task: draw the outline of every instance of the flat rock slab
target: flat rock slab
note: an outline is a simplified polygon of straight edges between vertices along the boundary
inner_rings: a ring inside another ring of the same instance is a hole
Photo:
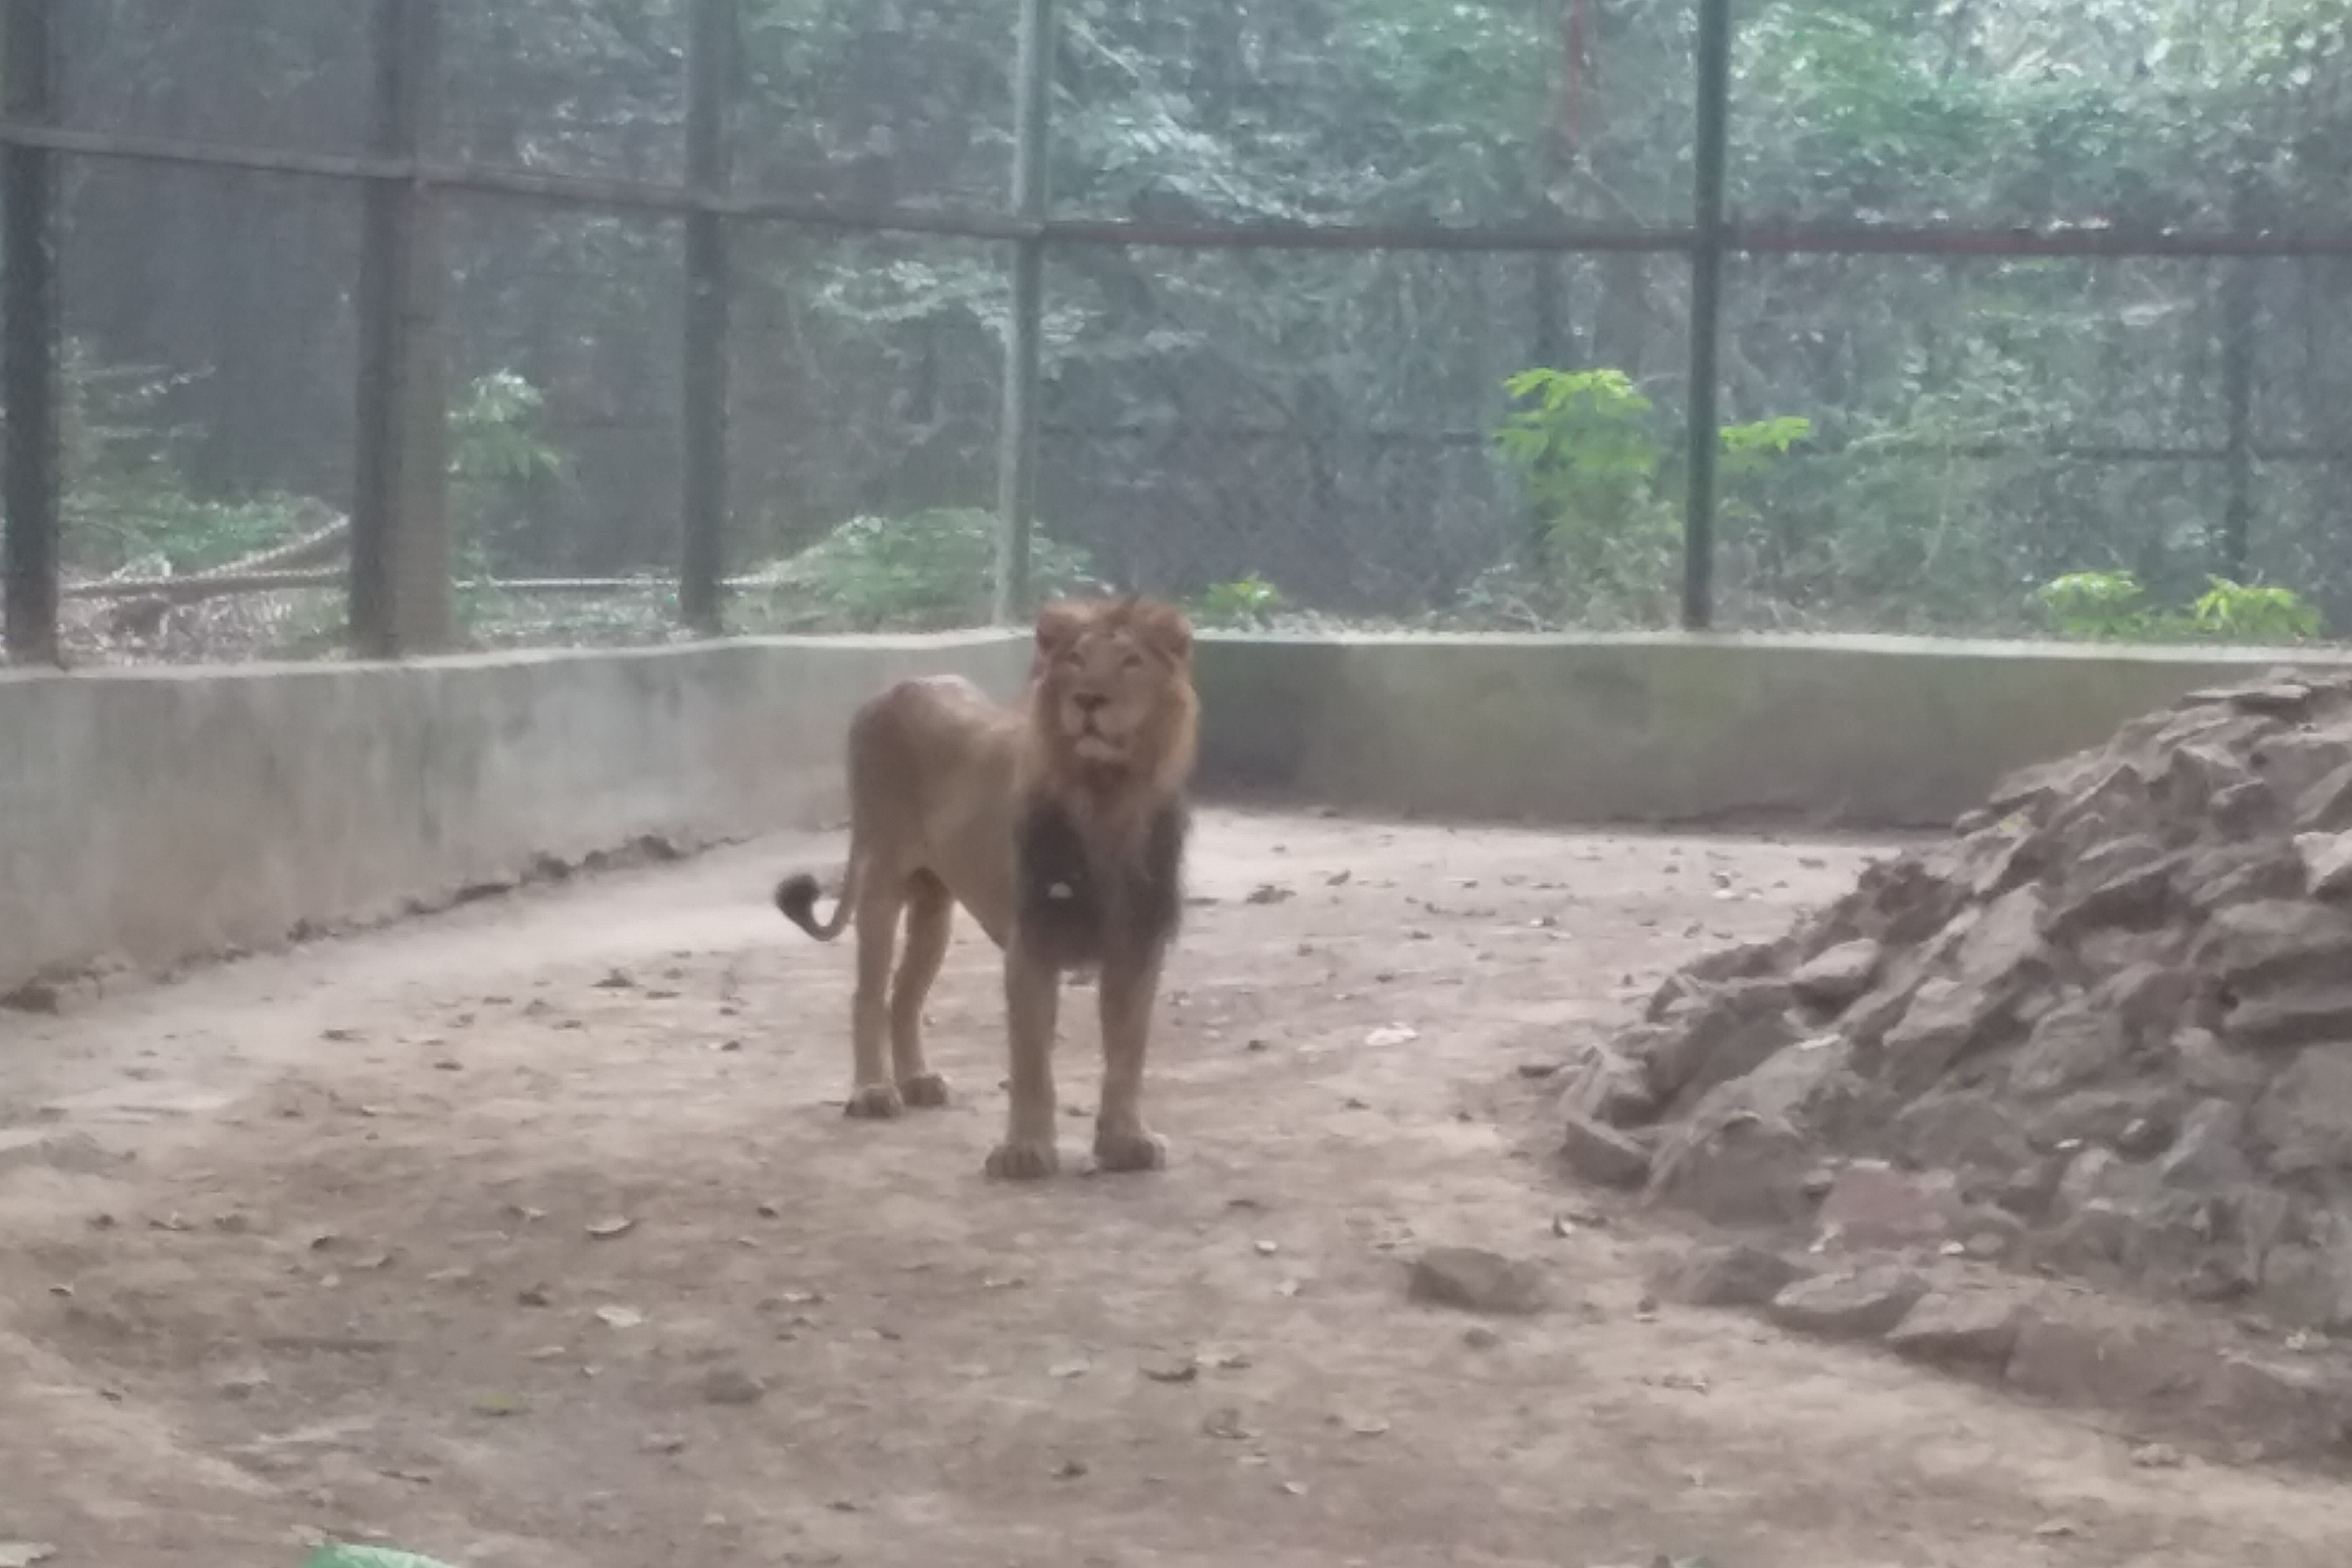
[[[1799,998],[1809,1005],[1827,1010],[1842,1009],[1864,994],[1875,980],[1883,957],[1882,944],[1865,938],[1835,944],[1799,967],[1790,976],[1790,985]]]
[[[2313,833],[2299,835],[2294,842],[2305,868],[2307,888],[2314,897],[2335,900],[2352,893],[2352,833]]]
[[[1584,1119],[1571,1117],[1565,1124],[1561,1152],[1564,1164],[1580,1178],[1601,1186],[1630,1190],[1646,1185],[1651,1173],[1651,1157],[1646,1148],[1631,1135]]]
[[[2199,1351],[2183,1337],[2144,1324],[2115,1325],[2035,1314],[2021,1322],[2003,1375],[2020,1392],[2066,1405],[2130,1409],[2176,1405],[2189,1398],[2203,1370]]]
[[[1408,1291],[1413,1300],[1475,1312],[1523,1315],[1539,1312],[1549,1302],[1544,1275],[1534,1265],[1477,1247],[1443,1247],[1429,1249],[1411,1264]]]
[[[1788,1286],[1771,1300],[1766,1313],[1773,1322],[1793,1331],[1833,1339],[1875,1339],[1895,1329],[1927,1292],[1923,1280],[1908,1271],[1891,1268],[1871,1268],[1801,1280]]]
[[[1886,1336],[1887,1347],[1906,1358],[1948,1366],[1974,1365],[2000,1370],[2008,1363],[2026,1313],[2021,1303],[1996,1294],[1978,1293],[1946,1294],[1934,1292],[1919,1300]]]
[[[1761,1247],[1739,1244],[1704,1247],[1677,1261],[1657,1279],[1657,1291],[1662,1298],[1685,1305],[1702,1307],[1763,1307],[1801,1277],[1803,1271],[1781,1255]]]
[[[1939,1242],[1949,1234],[1952,1217],[1959,1205],[1956,1181],[1948,1172],[1905,1172],[1880,1161],[1858,1161],[1838,1172],[1821,1208],[1819,1221],[1821,1237],[1854,1249],[1914,1246]]]
[[[45,1165],[68,1173],[88,1174],[99,1173],[122,1163],[121,1157],[111,1152],[87,1133],[37,1127],[0,1129],[0,1173],[20,1166]]]

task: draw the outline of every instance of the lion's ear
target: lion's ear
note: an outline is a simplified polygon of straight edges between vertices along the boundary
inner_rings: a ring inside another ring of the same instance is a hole
[[[1085,612],[1080,606],[1067,603],[1051,603],[1041,607],[1036,616],[1034,630],[1036,650],[1040,656],[1053,656],[1066,649],[1076,637],[1086,619]]]
[[[1139,635],[1148,645],[1172,660],[1182,663],[1190,658],[1193,643],[1192,630],[1188,618],[1181,609],[1170,605],[1147,602],[1139,605],[1135,611],[1133,623]]]

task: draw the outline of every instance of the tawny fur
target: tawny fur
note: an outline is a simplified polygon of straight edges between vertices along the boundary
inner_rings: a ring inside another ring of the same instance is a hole
[[[848,1114],[877,1118],[946,1101],[947,1085],[927,1064],[921,1036],[921,1007],[943,957],[955,906],[962,906],[1003,952],[1013,1089],[1007,1134],[987,1161],[992,1175],[1041,1177],[1058,1169],[1051,1056],[1063,974],[1097,971],[1106,1068],[1095,1141],[1097,1164],[1107,1170],[1157,1169],[1166,1145],[1140,1119],[1141,1072],[1164,954],[1175,936],[1186,826],[1185,795],[1196,756],[1198,718],[1189,623],[1172,606],[1129,599],[1052,605],[1039,614],[1027,701],[1017,710],[999,707],[961,677],[903,680],[866,702],[852,719],[847,743],[852,837],[838,903],[824,923],[814,917],[820,887],[806,872],[785,879],[774,890],[778,910],[812,936],[827,942],[855,924],[857,972],[852,1026],[854,1079]]]

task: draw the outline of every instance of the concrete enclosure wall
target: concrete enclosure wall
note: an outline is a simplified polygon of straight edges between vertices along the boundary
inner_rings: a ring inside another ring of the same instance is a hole
[[[2103,742],[2121,722],[2204,686],[2244,680],[2291,660],[2281,651],[2107,647],[1871,637],[1694,637],[1671,634],[1571,637],[1368,637],[1304,639],[1203,637],[1199,663],[1205,716],[1203,784],[1356,808],[1549,822],[1677,822],[1784,817],[1826,826],[1887,828],[1947,825],[2011,769]],[[2346,670],[2352,658],[2319,653],[2291,661]]]
[[[364,917],[516,879],[544,856],[571,860],[655,834],[692,842],[823,823],[839,816],[843,731],[856,703],[899,675],[956,670],[1010,698],[1026,668],[1026,637],[987,633],[924,638],[756,639],[648,650],[467,657],[405,664],[0,674],[0,996],[35,976],[119,959],[141,969],[278,941],[303,926]],[[1780,815],[1827,825],[1881,827],[1940,824],[1974,803],[2002,771],[2099,742],[2120,721],[2200,686],[2258,674],[2281,656],[1850,639],[1624,637],[1363,637],[1320,640],[1202,637],[1203,793],[1249,792],[1350,807],[1549,822],[1689,821]]]
[[[362,918],[520,877],[543,856],[570,860],[657,834],[692,841],[821,824],[840,815],[844,729],[856,703],[899,675],[954,670],[1008,698],[1026,675],[1027,638],[993,634],[895,639],[761,639],[659,649],[451,658],[405,664],[0,673],[0,996],[38,974],[118,960],[141,968],[279,941],[304,924]]]

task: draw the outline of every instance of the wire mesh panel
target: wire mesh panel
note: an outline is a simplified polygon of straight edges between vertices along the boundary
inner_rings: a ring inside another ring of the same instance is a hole
[[[367,132],[370,14],[366,5],[294,0],[110,0],[107,4],[59,5],[58,71],[64,122],[68,125],[197,141],[339,153],[361,151]]]
[[[2327,456],[2254,462],[2252,470],[2256,501],[2252,519],[2252,544],[2248,579],[2254,583],[2292,586],[2308,599],[2320,618],[2317,629],[2337,637],[2352,621],[2352,569],[2347,569],[2346,510],[2343,499],[2352,482],[2352,464],[2339,444]]]
[[[1782,0],[1740,7],[1732,100],[1732,206],[1740,216],[1992,229],[2017,223],[2150,230],[2170,224],[2252,228],[2259,215],[2232,207],[2290,161],[2305,191],[2342,193],[2346,159],[2330,139],[2343,128],[2344,12],[2302,0],[2252,0],[2234,5],[2084,4],[2077,0],[2010,0],[2002,4],[1914,5],[1906,0]]]
[[[2318,364],[2306,386],[2294,374],[2306,356],[2275,326],[2282,310],[2310,310],[2305,326],[2325,341],[2326,310],[2301,286],[2336,268],[2233,258],[2160,261],[1821,259],[1755,261],[1735,269],[1727,379],[1730,440],[1778,431],[1786,444],[1749,438],[1726,476],[1724,554],[1727,625],[1977,633],[2048,631],[2120,636],[2189,612],[2219,578],[2250,586],[2264,577],[2332,602],[2343,595],[2336,570],[2308,542],[2309,500],[2324,487],[2336,404],[2332,374]]]
[[[1008,300],[1003,257],[993,246],[926,238],[820,237],[778,226],[748,231],[736,249],[740,291],[734,342],[735,587],[729,623],[746,630],[849,631],[961,627],[987,621],[995,554],[998,405]]]
[[[2246,395],[2252,457],[2245,484],[2255,503],[2248,522],[2246,576],[2306,590],[2331,629],[2352,625],[2352,553],[2347,551],[2346,487],[2352,482],[2352,262],[2337,259],[2237,262],[2244,295],[2241,319],[2251,327]]]
[[[1373,6],[1310,0],[1290,5],[1169,6],[1139,0],[1080,0],[1065,27],[1055,183],[1059,211],[1176,225],[1218,221],[1321,219],[1367,224],[1524,222],[1557,211],[1614,220],[1679,220],[1688,212],[1687,163],[1655,152],[1689,146],[1688,7],[1570,0],[1399,0]]]
[[[738,181],[743,187],[867,209],[893,205],[992,211],[1003,206],[1009,187],[1013,109],[1008,79],[1018,0],[810,0],[803,4],[748,4],[744,5]]]
[[[682,0],[538,0],[523,5],[472,0],[446,0],[442,7],[444,74],[442,148],[451,156],[489,164],[647,182],[677,182],[684,174],[686,17]]]
[[[729,468],[735,626],[961,625],[988,613],[1007,367],[1043,349],[1036,591],[1107,582],[1183,596],[1211,618],[1461,626],[1649,626],[1705,617],[1709,580],[1681,561],[1685,506],[1702,540],[1716,491],[1717,625],[2266,636],[2352,615],[2352,570],[2338,565],[2350,232],[2313,233],[2318,216],[2352,210],[2352,13],[2295,0],[2214,6],[1847,0],[1305,0],[1276,6],[1060,0],[1047,47],[1049,205],[1011,215],[1020,0],[389,0],[325,7],[286,0],[61,6],[72,379],[149,365],[159,381],[110,413],[195,506],[286,495],[347,506],[359,358],[400,313],[353,282],[389,246],[356,244],[355,208],[394,236],[419,190],[438,184],[457,575],[573,586],[462,606],[471,640],[666,636],[666,616],[703,624],[718,465]],[[271,147],[343,188],[94,158],[205,160],[214,142]],[[1730,16],[1728,202],[1718,227],[1698,99]],[[392,60],[429,78],[415,171],[378,44],[438,37]],[[79,433],[74,571],[102,570],[101,486]],[[717,343],[732,362],[732,454],[705,414]],[[678,577],[698,592],[631,586],[628,612],[597,620],[587,583]],[[1694,483],[1687,425],[1717,405],[1717,489]],[[1710,268],[1729,253],[1718,367],[1707,370]],[[1009,284],[1050,257],[1035,332]],[[50,127],[9,125],[19,153],[58,144]],[[383,452],[384,420],[360,416],[362,454]]]
[[[346,558],[345,516],[351,500],[354,341],[350,293],[358,258],[356,193],[330,184],[122,163],[78,167],[68,184],[68,233],[64,247],[65,643],[70,657],[95,661],[310,656],[340,647],[342,591],[335,584],[266,594],[208,593],[202,579],[280,570],[334,571]],[[189,577],[165,595],[125,595],[124,582]],[[281,552],[312,540],[307,554]]]
[[[1044,524],[1086,547],[1108,578],[1127,585],[1189,597],[1220,616],[1263,619],[1284,614],[1397,623],[1495,614],[1522,620],[1556,598],[1552,531],[1570,522],[1545,514],[1497,444],[1520,373],[1550,368],[1570,375],[1604,353],[1622,359],[1654,393],[1673,383],[1678,343],[1667,322],[1650,331],[1647,269],[1520,255],[1193,255],[1087,249],[1056,264],[1048,279],[1056,309],[1047,420]]]
[[[681,240],[677,222],[648,216],[587,213],[467,196],[447,202],[449,504],[454,561],[464,582],[457,607],[466,640],[478,646],[603,643],[667,638],[674,624],[679,537]],[[489,589],[489,581],[560,584],[541,589]],[[634,578],[642,587],[588,586]]]

